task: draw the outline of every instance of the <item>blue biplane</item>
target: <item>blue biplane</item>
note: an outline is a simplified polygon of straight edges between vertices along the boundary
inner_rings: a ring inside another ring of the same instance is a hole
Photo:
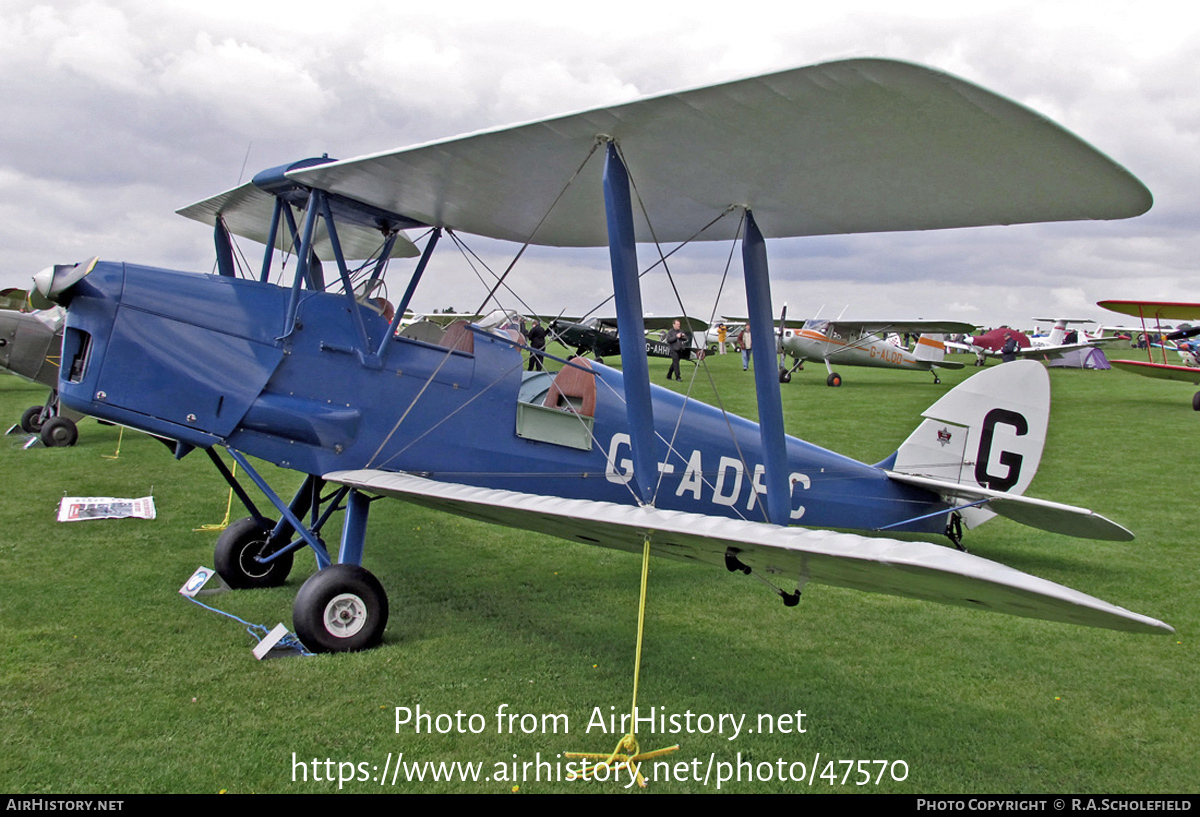
[[[785,435],[772,345],[754,344],[758,424],[649,383],[646,354],[640,344],[622,347],[622,371],[576,358],[554,372],[522,372],[522,336],[463,323],[418,336],[401,329],[402,317],[447,230],[542,246],[609,246],[620,333],[642,335],[637,243],[740,239],[751,328],[756,338],[773,336],[767,238],[1136,216],[1151,207],[1151,194],[1131,174],[1059,126],[993,93],[937,71],[897,61],[859,59],[818,65],[348,160],[310,159],[264,171],[248,183],[179,211],[214,227],[219,274],[205,275],[99,260],[47,269],[37,277],[39,290],[68,309],[59,395],[74,409],[174,440],[177,456],[203,448],[235,487],[252,515],[227,529],[216,546],[217,569],[235,587],[280,585],[300,548],[311,547],[319,565],[294,600],[294,629],[316,651],[358,650],[380,643],[389,613],[386,591],[362,565],[370,501],[385,496],[579,542],[640,552],[648,536],[654,553],[755,573],[771,581],[789,605],[810,581],[1022,615],[1139,632],[1172,632],[1164,623],[949,547],[798,527],[917,532],[951,537],[997,513],[1059,533],[1127,541],[1130,532],[1089,510],[1023,497],[1040,459],[1049,411],[1049,383],[1039,364],[1011,364],[972,378],[941,398],[898,452],[877,466],[861,463]],[[303,473],[305,480],[290,502],[274,494],[245,455]],[[390,259],[419,256],[395,305],[371,297]],[[223,447],[269,498],[280,521],[258,510],[215,452]],[[230,234],[266,245],[261,275],[238,277]],[[269,281],[274,252],[298,247],[291,284]],[[336,555],[318,537],[335,510],[346,510]]]

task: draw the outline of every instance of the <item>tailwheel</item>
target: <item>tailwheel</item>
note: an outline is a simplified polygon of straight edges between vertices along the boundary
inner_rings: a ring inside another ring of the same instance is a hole
[[[838,373],[834,372],[835,373],[830,373],[827,379],[827,386],[834,387],[839,387],[842,383],[842,378]]]
[[[48,447],[69,447],[76,444],[78,437],[78,430],[74,422],[64,417],[59,416],[48,419],[42,426],[40,432],[41,442]]]
[[[350,652],[372,648],[381,642],[388,617],[388,605],[386,593],[377,578],[360,566],[351,564],[336,564],[316,572],[302,586],[295,600],[293,611],[293,623],[296,634],[308,649],[317,652]]]
[[[20,426],[25,433],[36,434],[40,432],[43,424],[42,417],[43,407],[39,406],[33,406],[25,410],[20,421]]]
[[[255,558],[265,554],[271,534],[271,529],[263,529],[254,518],[247,517],[234,522],[223,531],[216,543],[214,553],[215,566],[222,579],[232,588],[239,589],[274,587],[282,585],[286,580],[293,565],[293,552],[288,552],[267,563],[258,562]]]

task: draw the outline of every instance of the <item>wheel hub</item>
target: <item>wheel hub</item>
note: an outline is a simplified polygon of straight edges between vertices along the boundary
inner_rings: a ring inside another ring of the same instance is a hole
[[[344,593],[332,599],[326,606],[324,616],[325,626],[329,633],[340,638],[349,638],[357,634],[366,625],[367,615],[366,605],[359,596],[349,593]]]

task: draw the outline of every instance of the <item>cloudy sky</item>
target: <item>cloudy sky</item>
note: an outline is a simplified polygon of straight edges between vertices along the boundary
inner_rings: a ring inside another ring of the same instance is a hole
[[[771,244],[773,295],[795,314],[961,319],[985,325],[1030,323],[1032,316],[1100,317],[1094,302],[1108,297],[1200,301],[1193,273],[1200,255],[1200,14],[1179,3],[1031,2],[795,3],[776,13],[761,5],[695,2],[401,4],[386,2],[99,0],[5,0],[0,9],[0,285],[26,285],[30,274],[49,264],[100,257],[203,272],[213,268],[209,228],[175,215],[175,209],[235,185],[263,168],[322,153],[342,158],[673,90],[847,57],[895,57],[942,69],[1028,105],[1080,135],[1136,174],[1153,192],[1156,204],[1146,216],[1124,221],[788,240]],[[537,312],[588,311],[608,294],[605,253],[537,250],[517,267],[512,284]],[[418,308],[476,309],[484,290],[447,242],[416,299]],[[681,260],[676,268],[690,314],[711,314],[727,252],[706,249]],[[670,287],[660,274],[644,283],[647,311],[675,312]],[[502,269],[516,247],[481,241],[471,244],[491,264]],[[742,313],[745,298],[737,278],[721,293],[717,313]],[[246,255],[259,258],[260,248],[243,241]]]

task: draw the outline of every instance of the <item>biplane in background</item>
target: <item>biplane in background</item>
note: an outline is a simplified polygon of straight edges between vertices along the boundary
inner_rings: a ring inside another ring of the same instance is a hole
[[[590,544],[702,562],[763,577],[791,605],[810,581],[1026,616],[1140,632],[1171,632],[1164,623],[950,547],[788,526],[797,525],[951,536],[996,514],[1070,535],[1128,541],[1130,532],[1089,510],[1023,497],[1040,460],[1049,410],[1049,381],[1041,366],[1023,362],[990,370],[943,395],[896,454],[874,467],[785,435],[774,344],[754,343],[758,424],[650,383],[645,349],[626,343],[620,371],[581,358],[561,362],[558,372],[522,372],[522,345],[508,334],[454,323],[438,345],[395,332],[444,231],[562,247],[609,246],[620,335],[643,333],[637,242],[740,239],[751,329],[758,338],[773,335],[766,238],[1138,216],[1151,206],[1151,194],[1130,173],[1063,129],[1019,105],[952,76],[908,63],[863,59],[818,65],[343,161],[308,160],[263,171],[249,183],[180,211],[214,226],[218,275],[200,275],[98,259],[39,272],[38,289],[69,308],[59,393],[76,409],[176,440],[177,457],[202,448],[225,474],[223,447],[267,496],[281,520],[270,519],[238,488],[252,516],[229,527],[217,542],[216,565],[228,583],[241,587],[283,584],[298,548],[311,547],[319,567],[296,594],[293,621],[304,644],[321,651],[355,650],[380,643],[388,615],[387,594],[362,564],[371,498],[385,495],[466,516]],[[238,278],[229,233],[298,251],[291,284],[270,282],[271,251],[253,278]],[[389,258],[420,255],[390,322],[355,296],[381,275]],[[276,495],[245,455],[301,472],[305,479],[290,502]],[[345,509],[338,552],[328,551],[320,534],[335,510]],[[337,262],[327,283],[317,257]]]
[[[16,427],[27,434],[36,435],[46,447],[73,446],[78,438],[77,423],[83,416],[60,405],[58,389],[59,368],[65,313],[60,306],[42,310],[17,311],[26,305],[26,295],[19,290],[8,290],[8,301],[18,303],[18,309],[0,308],[0,368],[32,382],[48,387],[50,391],[44,405],[26,408]]]
[[[596,361],[603,362],[603,357],[614,357],[620,355],[621,344],[617,317],[591,317],[581,321],[559,318],[552,321],[549,328],[550,335],[567,348],[576,350],[576,355],[581,357],[590,353]],[[664,339],[647,336],[652,332],[664,333],[672,328],[675,321],[680,321],[682,329],[691,340],[691,346],[685,350],[684,359],[702,360],[706,351],[706,333],[709,327],[706,322],[685,315],[666,317],[646,315],[640,335],[644,341],[646,354],[651,357],[669,358],[672,354]]]
[[[833,369],[834,365],[895,369],[932,372],[935,384],[941,383],[936,368],[961,369],[964,363],[945,360],[946,348],[943,335],[968,333],[977,328],[972,324],[943,321],[857,321],[814,319],[788,325],[785,318],[778,331],[778,341],[783,353],[796,361],[790,368],[785,365],[780,366],[780,382],[790,382],[792,373],[802,368],[804,361],[822,361],[827,369],[827,386],[841,386],[842,376]],[[900,345],[898,335],[911,334],[917,336],[912,352]]]
[[[1195,351],[1189,348],[1191,339],[1200,334],[1200,327],[1183,327],[1173,331],[1165,331],[1160,327],[1164,320],[1189,321],[1200,319],[1200,304],[1194,303],[1123,300],[1098,301],[1099,306],[1114,312],[1139,318],[1142,324],[1142,336],[1149,339],[1160,334],[1165,341],[1175,342],[1180,345],[1177,349],[1183,359],[1183,364],[1167,363],[1167,348],[1164,344],[1146,343],[1147,361],[1125,360],[1110,360],[1111,365],[1126,371],[1145,376],[1200,385],[1200,369]],[[1200,391],[1193,395],[1192,408],[1200,412]],[[1161,362],[1154,361],[1154,351],[1156,347],[1160,350]],[[1148,319],[1153,321],[1153,329],[1148,329],[1146,323]]]

